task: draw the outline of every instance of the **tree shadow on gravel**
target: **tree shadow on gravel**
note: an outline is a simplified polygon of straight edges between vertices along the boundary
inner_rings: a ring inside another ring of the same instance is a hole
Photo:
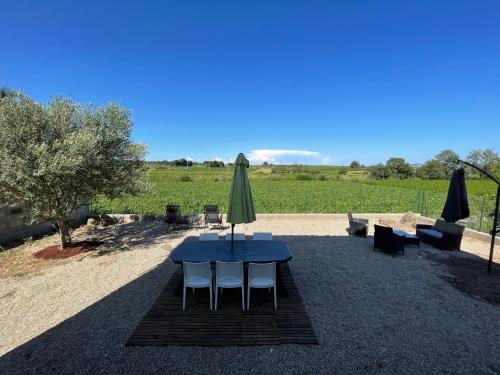
[[[179,230],[171,231],[164,223],[143,221],[114,225],[102,228],[91,229],[84,233],[86,237],[104,242],[94,254],[98,256],[105,255],[118,251],[132,251],[137,248],[159,245],[175,239],[182,238],[190,230]]]
[[[402,265],[406,263],[417,273],[425,259],[419,258],[419,249],[409,248],[405,255],[393,257],[372,250],[373,239],[349,238],[345,236],[275,236],[288,244],[292,252],[291,270],[321,344],[317,347],[280,345],[272,350],[257,347],[191,348],[177,347],[124,347],[128,339],[142,318],[150,309],[171,277],[179,267],[166,260],[127,284],[57,325],[0,357],[0,374],[67,374],[207,373],[207,369],[217,369],[231,373],[247,368],[259,373],[285,372],[289,370],[318,373],[376,371],[381,368],[391,367],[394,372],[425,372],[452,369],[456,366],[473,366],[478,364],[469,358],[457,359],[453,353],[438,351],[441,340],[456,340],[447,330],[439,331],[442,323],[433,313],[433,308],[416,301],[417,309],[402,309],[400,297],[392,292],[400,279],[413,280],[415,274],[408,274]],[[173,234],[147,225],[143,228],[126,224],[111,229],[108,234],[113,241],[122,234],[127,236],[134,246],[160,243]],[[423,345],[413,344],[414,332],[422,328],[418,319],[425,319],[424,326],[437,332]],[[490,345],[480,345],[474,337],[467,348],[472,356],[480,351],[488,354]],[[380,316],[382,310],[404,334],[394,333],[388,341],[385,332],[392,332],[386,318]],[[401,362],[401,355],[410,356],[416,351],[427,361]],[[447,293],[441,290],[420,288],[423,302],[436,293]],[[399,284],[406,289],[405,298],[411,295],[412,285]],[[383,272],[388,265],[393,272],[389,274]],[[408,333],[403,327],[415,325]],[[380,352],[380,346],[384,346],[383,357]],[[371,294],[363,294],[368,287]]]

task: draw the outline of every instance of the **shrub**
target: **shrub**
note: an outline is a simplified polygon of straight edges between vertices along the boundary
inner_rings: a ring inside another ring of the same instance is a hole
[[[387,167],[382,164],[378,164],[370,167],[370,174],[371,178],[377,179],[379,180],[384,179],[388,179],[389,177],[389,173]]]
[[[321,175],[317,178],[322,181],[323,181],[327,180],[326,176],[322,174],[323,175]]]
[[[191,182],[193,181],[191,177],[187,175],[184,175],[180,177],[180,181],[183,182]]]
[[[309,174],[300,174],[298,175],[297,176],[297,180],[308,181],[315,179]]]

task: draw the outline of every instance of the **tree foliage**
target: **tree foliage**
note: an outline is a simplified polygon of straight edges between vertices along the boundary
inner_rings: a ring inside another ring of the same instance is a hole
[[[4,98],[8,97],[12,98],[18,95],[19,95],[19,93],[7,87],[1,87],[0,90],[0,100]]]
[[[388,170],[384,164],[380,163],[379,164],[372,166],[369,168],[370,174],[371,177],[375,179],[381,180],[382,179],[387,179],[389,178],[389,174]]]
[[[495,175],[499,169],[500,163],[500,155],[494,151],[490,149],[483,150],[479,149],[474,149],[469,153],[467,157],[467,161],[473,164],[478,166],[488,172]],[[468,166],[467,168],[468,175],[475,177],[483,177],[478,171]]]
[[[391,178],[404,179],[411,177],[413,174],[413,168],[406,162],[404,158],[391,158],[386,162],[386,166],[388,173]]]
[[[0,102],[0,205],[22,208],[27,221],[50,220],[57,223],[61,237],[61,247],[67,246],[72,241],[66,224],[70,214],[76,209],[101,194],[111,198],[127,194],[134,194],[144,190],[147,185],[146,170],[144,166],[145,145],[132,143],[130,137],[132,122],[130,112],[116,104],[110,104],[104,107],[78,104],[67,98],[57,97],[45,105],[36,102],[25,95],[5,95]]]
[[[361,165],[358,161],[354,160],[350,163],[350,167],[354,169],[355,168],[360,168],[361,166]]]
[[[182,159],[175,160],[172,162],[174,166],[182,166],[186,167],[193,166],[193,162],[190,160],[184,159],[186,158],[180,158]]]
[[[203,165],[208,166],[212,168],[221,168],[225,166],[224,162],[219,160],[206,160],[208,161],[203,161]]]
[[[381,163],[370,167],[369,169],[371,178],[378,179],[386,179],[390,178],[399,179],[403,179],[411,177],[413,174],[413,168],[402,158],[397,158],[393,157],[388,160],[385,165]]]
[[[454,168],[455,168],[457,164],[457,160],[459,159],[459,155],[453,151],[449,149],[445,149],[437,154],[434,158],[436,160],[443,166],[445,172],[445,176],[446,178],[450,178],[452,176]]]
[[[418,168],[416,173],[417,177],[424,179],[436,180],[439,179],[446,179],[446,172],[444,167],[442,163],[441,163],[435,159],[427,160],[420,168]]]

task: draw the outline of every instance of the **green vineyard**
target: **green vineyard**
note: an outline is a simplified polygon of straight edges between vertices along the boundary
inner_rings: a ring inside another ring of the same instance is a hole
[[[251,168],[249,173],[255,205],[258,213],[343,213],[349,211],[361,213],[417,212],[430,217],[439,217],[444,204],[449,183],[447,180],[377,180],[367,179],[361,172],[340,174],[337,167],[310,167],[310,170],[302,170],[297,173],[272,173],[268,170]],[[91,205],[94,213],[126,213],[159,214],[164,213],[166,203],[180,204],[183,213],[202,213],[204,204],[218,204],[223,213],[227,209],[228,193],[232,176],[232,170],[225,168],[212,168],[195,167],[187,169],[182,168],[154,169],[150,170],[151,188],[147,193],[136,196],[128,196],[116,199],[99,198]],[[487,231],[490,226],[494,203],[495,185],[488,180],[469,180],[467,184],[471,213],[471,217],[464,223],[470,227]]]

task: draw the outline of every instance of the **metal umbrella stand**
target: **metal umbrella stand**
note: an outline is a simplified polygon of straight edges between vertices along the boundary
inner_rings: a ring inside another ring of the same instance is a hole
[[[477,170],[492,180],[497,184],[497,188],[495,208],[493,222],[493,227],[491,233],[491,240],[489,257],[488,262],[488,273],[491,273],[492,269],[493,257],[495,244],[496,234],[499,233],[498,222],[499,209],[500,193],[500,181],[489,173],[483,169],[475,165],[465,161],[459,159],[458,162],[465,164]]]

